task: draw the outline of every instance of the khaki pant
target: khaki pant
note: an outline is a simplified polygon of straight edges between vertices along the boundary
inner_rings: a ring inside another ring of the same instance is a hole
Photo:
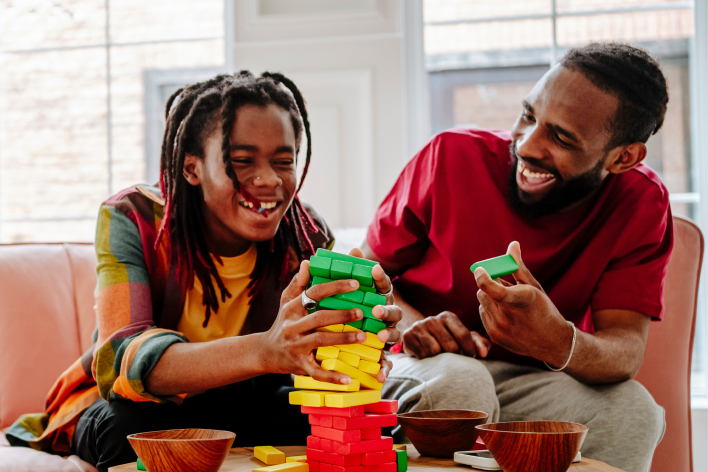
[[[469,409],[487,412],[490,422],[549,420],[574,422],[586,425],[590,429],[581,449],[583,456],[604,462],[629,472],[649,472],[654,450],[665,430],[664,411],[641,384],[632,380],[611,385],[593,386],[582,384],[566,374],[498,361],[486,361],[450,353],[445,353],[430,358],[419,360],[401,354],[388,356],[393,363],[393,369],[382,390],[384,398],[399,399],[399,412],[444,409]],[[394,431],[400,439],[403,431]]]

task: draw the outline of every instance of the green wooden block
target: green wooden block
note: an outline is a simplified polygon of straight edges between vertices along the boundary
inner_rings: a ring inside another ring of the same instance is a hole
[[[362,329],[363,321],[365,320],[357,320],[359,321],[350,322],[345,324],[348,325],[360,330]]]
[[[347,279],[351,279],[352,277],[353,263],[349,262],[337,260],[332,260],[331,265],[330,273],[332,279],[336,280]]]
[[[477,262],[469,269],[474,273],[477,267],[481,267],[485,269],[493,280],[513,273],[520,268],[519,267],[511,255],[506,254],[502,256],[497,257]]]
[[[407,451],[405,450],[396,450],[397,458],[397,472],[406,472],[407,470]]]
[[[140,458],[138,458],[137,461],[137,469],[142,471],[146,471],[147,470],[142,462]]]
[[[345,310],[355,308],[362,309],[365,318],[375,318],[372,313],[372,308],[367,306],[331,297],[329,297],[320,301],[318,305],[319,309],[336,310]]]
[[[364,318],[361,329],[363,331],[370,332],[376,334],[382,330],[386,328],[386,324],[382,322],[376,318]]]
[[[372,267],[357,264],[353,264],[352,278],[356,280],[363,286],[369,287],[373,287],[374,282],[373,281],[372,271]]]
[[[374,293],[366,293],[363,300],[363,304],[372,307],[378,305],[386,305],[386,297],[382,295]]]
[[[311,284],[309,285],[313,286],[318,284],[332,282],[332,280],[331,279],[317,276],[314,276],[311,281]]]
[[[330,268],[333,260],[324,257],[312,256],[309,261],[310,267],[310,273],[313,277],[316,276],[326,278],[330,278]]]
[[[355,264],[373,267],[378,263],[373,261],[372,261],[331,251],[325,249],[319,248],[316,253],[317,256],[329,258],[333,260],[337,260],[349,262]]]
[[[365,293],[357,290],[352,292],[337,294],[333,297],[338,299],[348,301],[353,303],[369,305],[364,303],[365,298]]]
[[[376,293],[376,288],[374,287],[368,287],[361,285],[360,286],[358,290],[367,293]]]

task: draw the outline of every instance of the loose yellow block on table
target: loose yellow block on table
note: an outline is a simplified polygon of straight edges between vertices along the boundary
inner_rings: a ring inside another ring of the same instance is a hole
[[[372,362],[378,362],[381,357],[381,351],[361,344],[350,344],[346,345],[339,345],[333,346],[342,351],[347,352],[358,356],[362,359]]]
[[[378,335],[370,332],[366,332],[367,340],[361,344],[376,349],[382,349],[386,344],[382,342],[378,339]],[[361,331],[361,330],[348,325],[344,325],[343,332],[348,332]]]
[[[362,387],[380,391],[382,388],[382,384],[375,378],[337,359],[328,359],[323,361],[321,365],[323,369],[342,373],[348,375],[353,379],[358,379]]]
[[[326,399],[325,406],[336,408],[344,408],[354,406],[364,405],[373,403],[377,403],[381,401],[381,393],[377,390],[361,390],[363,391],[355,392],[332,393],[326,394]]]
[[[286,462],[285,458],[285,454],[281,451],[271,446],[259,446],[254,448],[254,457],[267,465],[275,465],[282,464]]]
[[[338,325],[331,325],[322,327],[317,329],[317,331],[327,331],[331,332],[340,333],[344,331],[344,329],[345,325],[341,324],[336,324]]]
[[[307,456],[305,455],[301,455],[299,456],[294,456],[286,457],[286,463],[297,462],[306,462],[307,460]]]
[[[306,390],[297,390],[289,393],[289,403],[295,405],[311,406],[315,407],[324,406],[325,402],[325,395],[331,392]],[[356,393],[355,391],[350,393]]]
[[[275,471],[284,472],[309,472],[309,467],[307,462],[288,462],[280,464],[253,469],[253,472],[277,472]]]
[[[394,444],[393,447],[394,450],[407,450],[406,444]]]
[[[337,358],[343,362],[356,368],[359,365],[360,361],[360,357],[350,353],[340,351],[338,356]]]
[[[349,392],[358,391],[360,390],[360,382],[353,379],[352,383],[348,385],[340,384],[335,384],[316,380],[308,376],[296,376],[294,382],[294,387],[299,389],[318,390],[341,391]]]
[[[381,367],[380,363],[370,362],[365,360],[361,360],[357,368],[363,372],[374,376],[377,375]]]
[[[319,347],[316,352],[316,359],[322,361],[326,359],[336,359],[338,356],[340,351],[337,347],[333,346],[325,346],[323,347]]]

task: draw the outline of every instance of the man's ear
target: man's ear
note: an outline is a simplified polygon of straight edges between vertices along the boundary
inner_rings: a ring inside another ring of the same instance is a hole
[[[645,144],[640,142],[636,142],[613,150],[610,154],[614,156],[607,170],[608,172],[617,174],[625,172],[637,166],[645,159],[647,152]]]
[[[200,175],[200,170],[198,164],[200,160],[198,157],[191,154],[186,153],[184,159],[183,174],[188,183],[194,186],[198,186],[201,182]]]

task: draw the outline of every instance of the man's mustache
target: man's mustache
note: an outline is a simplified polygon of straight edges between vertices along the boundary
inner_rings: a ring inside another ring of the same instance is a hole
[[[516,160],[516,161],[521,160],[528,163],[533,166],[542,169],[548,173],[553,174],[560,181],[560,176],[557,169],[551,169],[545,164],[534,158],[522,156],[517,152],[516,145],[513,141],[510,146],[510,151],[512,155]]]

